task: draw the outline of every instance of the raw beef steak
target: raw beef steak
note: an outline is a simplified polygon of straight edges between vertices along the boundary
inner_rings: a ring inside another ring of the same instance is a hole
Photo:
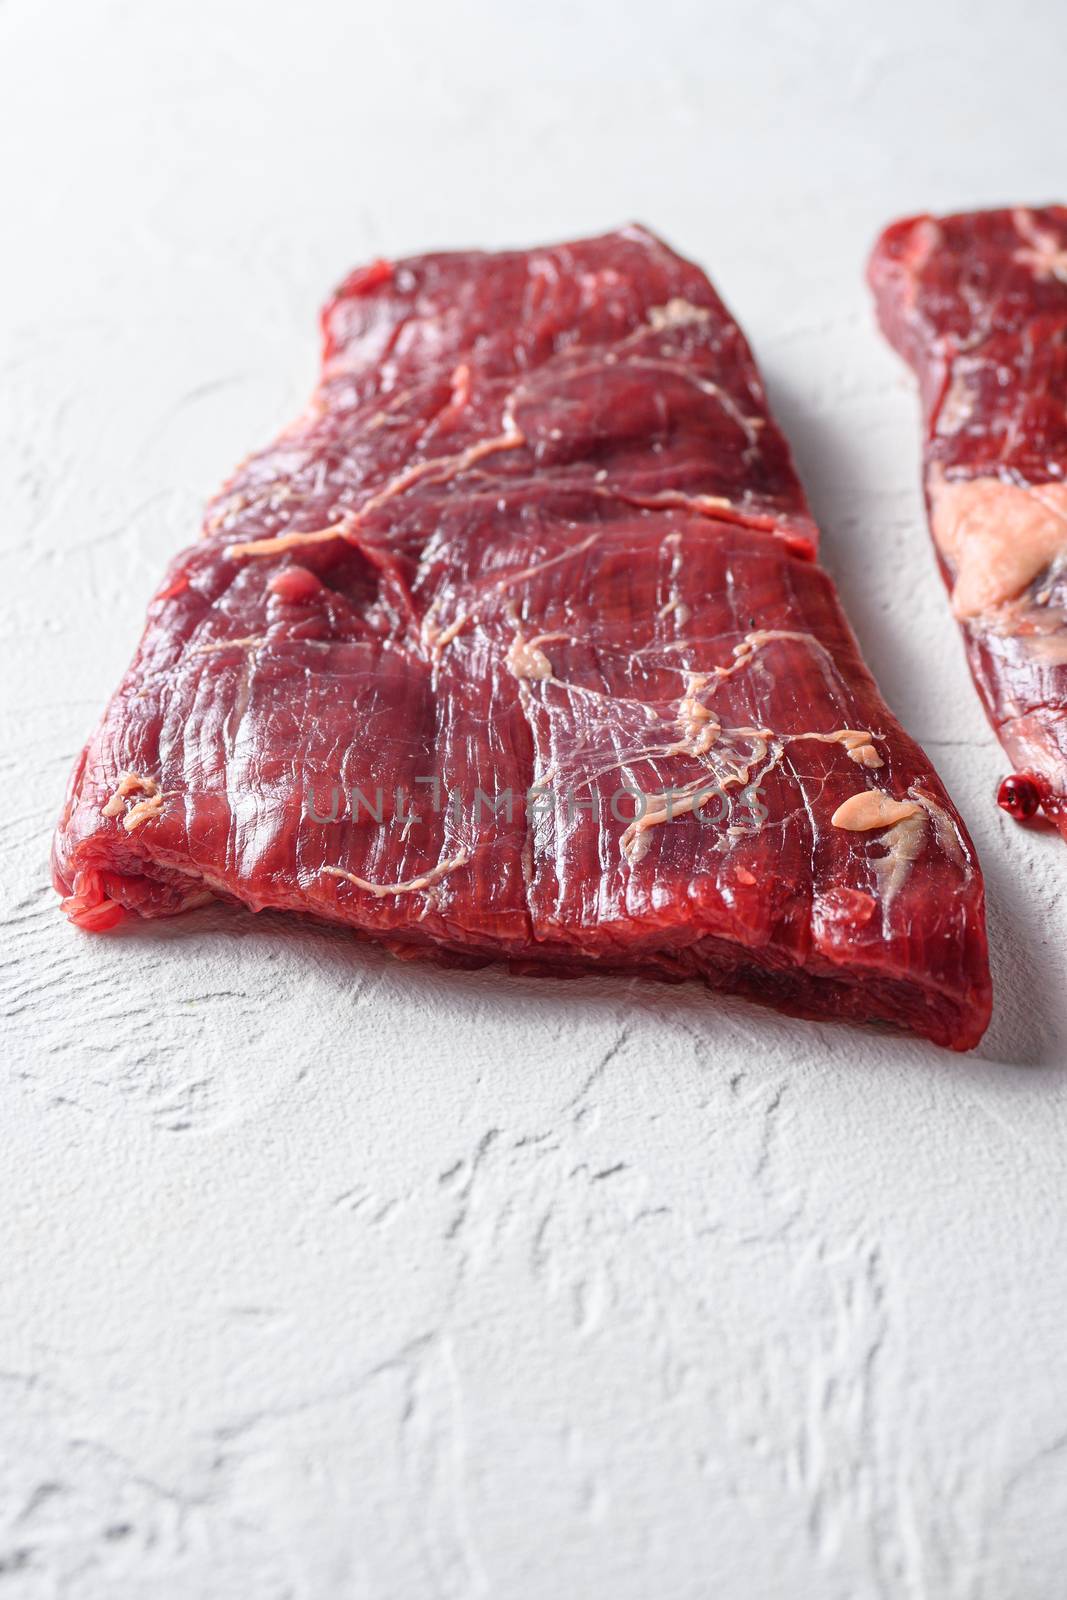
[[[1054,206],[907,219],[888,228],[875,247],[868,270],[882,328],[919,376],[924,412],[925,488],[931,528],[955,614],[963,631],[969,663],[988,715],[1014,766],[1032,777],[1047,814],[1067,838],[1067,207]]]
[[[432,255],[356,271],[325,308],[322,381],[304,417],[243,466],[208,512],[203,539],[178,558],[151,604],[147,629],[130,671],[77,766],[56,841],[56,880],[74,922],[102,929],[127,910],[158,917],[216,897],[343,922],[405,956],[433,951],[460,962],[506,958],[521,970],[644,970],[669,978],[696,976],[802,1015],[887,1020],[962,1050],[980,1038],[990,1009],[981,876],[970,841],[928,760],[883,705],[815,553],[816,529],[742,334],[702,274],[640,228],[533,251]]]

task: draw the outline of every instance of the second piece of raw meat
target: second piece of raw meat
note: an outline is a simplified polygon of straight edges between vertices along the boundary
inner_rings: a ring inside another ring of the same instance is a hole
[[[919,376],[924,414],[924,481],[930,525],[972,673],[992,725],[1018,774],[1002,788],[1001,803],[1017,817],[1033,813],[1038,803],[1067,838],[1067,208],[987,210],[944,217],[919,216],[895,223],[880,237],[868,270],[882,328]]]

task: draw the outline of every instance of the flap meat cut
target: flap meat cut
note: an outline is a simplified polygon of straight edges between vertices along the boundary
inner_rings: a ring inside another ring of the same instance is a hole
[[[209,509],[201,541],[178,557],[153,601],[139,652],[73,776],[55,847],[55,878],[75,923],[103,929],[127,911],[159,917],[216,897],[343,922],[406,957],[429,952],[460,963],[504,959],[521,971],[641,970],[667,978],[696,977],[804,1016],[886,1020],[962,1050],[979,1039],[990,1009],[981,876],[970,841],[931,765],[882,703],[815,552],[817,531],[744,338],[703,274],[641,227],[529,252],[434,254],[356,271],[325,308],[322,378],[306,414],[242,467]]]

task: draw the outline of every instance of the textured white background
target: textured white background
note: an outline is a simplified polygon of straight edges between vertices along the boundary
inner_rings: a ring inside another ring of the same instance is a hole
[[[1067,1542],[1067,1389],[1065,1381],[1067,1130],[1066,847],[1016,828],[990,803],[1002,761],[973,699],[925,537],[916,482],[917,414],[910,383],[874,332],[860,271],[876,228],[902,211],[1064,197],[1066,22],[1057,2],[742,5],[411,0],[399,5],[1,0],[0,441],[3,1076],[0,1139],[0,1600],[463,1600],[480,1594],[518,1600],[1061,1600]],[[798,1023],[698,992],[623,981],[558,983],[404,967],[331,931],[219,911],[95,940],[65,926],[46,878],[47,844],[69,765],[129,657],[163,562],[196,532],[200,505],[238,458],[298,410],[315,372],[317,305],[353,263],[437,245],[527,243],[597,230],[638,217],[707,266],[751,335],[825,529],[825,554],[889,701],[933,753],[978,842],[987,876],[998,1008],[985,1044],[967,1060],[869,1031]]]

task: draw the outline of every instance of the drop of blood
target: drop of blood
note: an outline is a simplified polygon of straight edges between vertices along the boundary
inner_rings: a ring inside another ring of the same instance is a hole
[[[1003,780],[998,790],[997,801],[1000,807],[1016,820],[1026,820],[1032,818],[1037,812],[1042,802],[1042,795],[1035,780],[1026,774],[1014,773]]]

